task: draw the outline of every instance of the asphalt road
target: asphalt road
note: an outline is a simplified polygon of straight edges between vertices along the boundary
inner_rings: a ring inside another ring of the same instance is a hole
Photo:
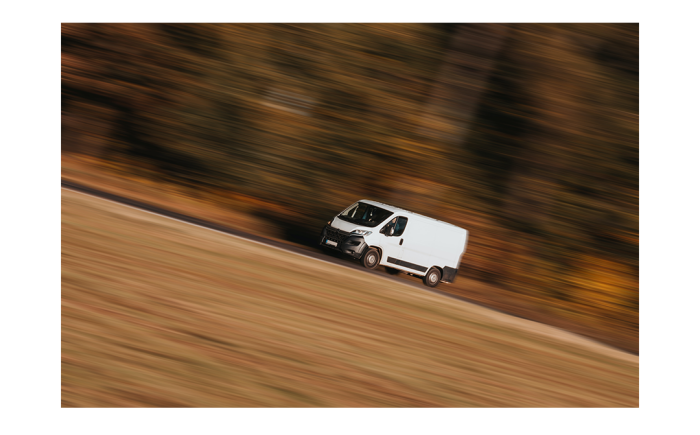
[[[453,299],[481,306],[506,315],[525,319],[527,318],[493,308],[439,289],[440,286],[449,285],[442,283],[436,288],[430,288],[422,284],[422,280],[414,277],[415,282],[390,275],[385,271],[383,267],[379,267],[375,270],[369,270],[360,265],[359,262],[336,254],[323,251],[320,247],[301,247],[294,245],[252,234],[230,227],[194,217],[179,213],[146,203],[106,192],[66,180],[61,180],[61,187],[70,190],[90,195],[156,214],[248,240],[308,257],[317,260],[335,264],[354,269],[361,273],[369,273],[381,278],[390,280]],[[614,347],[590,338],[578,335],[583,338],[614,349]],[[579,335],[569,331],[565,331],[570,334]],[[618,350],[629,353],[625,350],[616,348]],[[550,325],[551,328],[560,329],[555,327]]]
[[[176,212],[160,207],[106,192],[73,182],[62,180],[61,187],[67,189],[87,194],[139,209],[220,232],[299,254],[318,260],[335,264],[378,276],[438,294],[467,302],[474,303],[464,298],[423,285],[419,278],[415,278],[415,283],[390,275],[381,266],[374,270],[367,269],[360,265],[358,261],[343,257],[339,253],[337,257],[331,252],[324,251],[319,247],[315,248],[305,247],[305,248],[252,234],[230,227]]]

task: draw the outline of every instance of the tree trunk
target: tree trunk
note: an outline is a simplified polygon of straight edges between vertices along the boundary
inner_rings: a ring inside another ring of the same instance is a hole
[[[426,106],[419,132],[423,135],[435,140],[452,145],[458,145],[466,139],[470,123],[474,116],[481,96],[485,89],[488,80],[509,29],[507,25],[499,24],[461,24],[457,29]]]

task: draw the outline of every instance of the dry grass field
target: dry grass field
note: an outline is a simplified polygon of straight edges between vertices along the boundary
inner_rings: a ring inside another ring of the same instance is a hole
[[[69,191],[62,190],[62,407],[639,407],[639,358],[548,326],[513,317],[337,265],[311,259]]]

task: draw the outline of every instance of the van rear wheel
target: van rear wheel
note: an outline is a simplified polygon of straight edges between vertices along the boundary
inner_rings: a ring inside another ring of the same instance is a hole
[[[423,278],[424,284],[429,287],[435,287],[439,284],[441,277],[441,273],[439,269],[435,267],[432,267]]]
[[[362,258],[362,263],[365,268],[371,269],[375,269],[379,263],[379,255],[377,249],[373,248],[368,248],[365,252]]]

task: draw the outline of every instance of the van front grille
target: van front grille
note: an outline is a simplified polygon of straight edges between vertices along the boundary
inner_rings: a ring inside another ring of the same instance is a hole
[[[350,233],[328,226],[326,232],[326,238],[337,243],[339,247],[349,235]]]

